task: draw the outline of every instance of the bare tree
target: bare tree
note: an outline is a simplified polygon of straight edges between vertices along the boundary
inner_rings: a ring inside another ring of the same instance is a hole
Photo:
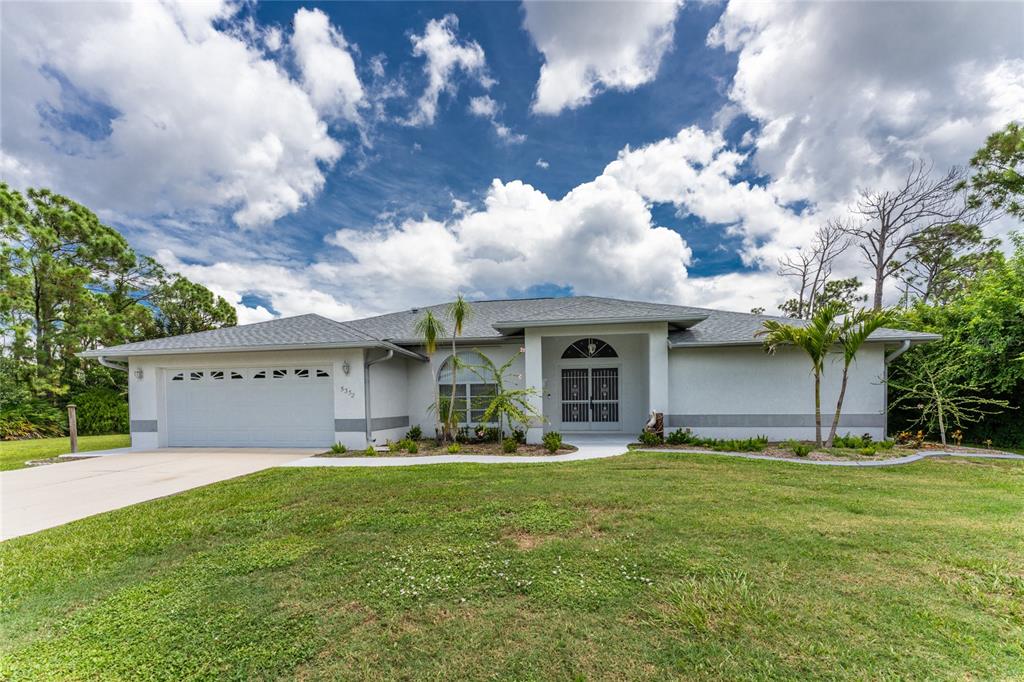
[[[864,220],[844,225],[844,232],[853,239],[873,273],[874,283],[873,309],[881,310],[885,282],[903,266],[902,257],[917,235],[926,230],[955,223],[980,225],[991,220],[991,212],[970,207],[964,191],[967,177],[963,168],[954,167],[940,177],[933,176],[931,165],[920,161],[913,163],[905,178],[897,189],[883,191],[863,190],[853,212]]]
[[[831,275],[833,263],[851,244],[851,238],[847,235],[848,227],[841,220],[831,220],[817,230],[811,244],[797,250],[795,254],[789,254],[780,260],[778,271],[779,276],[795,278],[798,282],[798,297],[783,304],[783,309],[789,316],[801,319],[809,319],[814,313],[817,301]]]

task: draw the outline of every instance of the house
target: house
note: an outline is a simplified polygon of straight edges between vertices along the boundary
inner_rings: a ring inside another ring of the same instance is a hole
[[[805,355],[792,349],[768,356],[755,336],[766,316],[691,307],[583,296],[579,297],[480,301],[472,303],[472,315],[455,344],[462,359],[475,365],[473,353],[483,353],[498,365],[515,355],[508,382],[537,389],[536,408],[546,419],[528,427],[527,440],[538,443],[545,431],[638,434],[652,411],[664,413],[667,428],[686,427],[708,437],[813,438],[814,429],[813,382]],[[327,446],[337,441],[354,448],[401,438],[412,424],[433,432],[434,381],[450,391],[450,338],[428,361],[414,328],[426,307],[341,323],[313,314],[92,350],[81,355],[128,371],[132,446],[139,449],[173,446]],[[886,366],[890,359],[914,344],[938,339],[935,335],[884,328],[871,335],[852,366],[839,432],[869,433],[877,439],[886,435]],[[459,405],[463,423],[475,423],[481,416],[480,404],[494,387],[473,371],[457,371]],[[825,370],[822,418],[830,424],[842,363],[838,355]],[[429,308],[443,317],[445,304]]]

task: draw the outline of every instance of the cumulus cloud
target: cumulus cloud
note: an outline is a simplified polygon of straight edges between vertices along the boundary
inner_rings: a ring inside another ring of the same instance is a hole
[[[489,120],[497,136],[503,141],[510,144],[518,144],[526,141],[526,135],[514,132],[499,120],[500,105],[491,97],[485,95],[475,97],[470,100],[469,110],[472,114]]]
[[[550,167],[550,163],[542,158],[538,158],[535,164],[538,167],[545,170]]]
[[[586,3],[529,1],[524,3],[525,15],[524,26],[544,57],[532,107],[535,113],[552,115],[585,105],[597,94],[606,89],[629,91],[654,79],[663,56],[672,45],[675,19],[681,2],[616,2]]]
[[[787,199],[809,199],[822,203],[847,200],[857,187],[878,185],[904,173],[913,157],[930,158],[939,168],[966,162],[988,134],[1024,112],[1024,44],[1021,40],[1022,13],[1020,3],[933,3],[922,5],[899,3],[771,3],[731,2],[708,38],[708,44],[737,54],[738,66],[729,94],[731,116],[734,106],[761,124],[751,141],[756,145],[755,161],[760,171],[770,174],[779,193]]]
[[[201,220],[205,212],[229,208],[239,226],[262,226],[300,207],[320,191],[325,181],[323,170],[339,160],[344,147],[331,136],[308,95],[259,49],[238,35],[216,29],[213,22],[229,20],[234,6],[220,3],[52,4],[13,4],[4,8],[1,48],[4,65],[4,95],[1,101],[3,153],[31,174],[24,181],[51,185],[90,205],[137,215],[190,213]]]
[[[422,35],[411,35],[413,56],[425,58],[423,70],[428,82],[417,103],[415,109],[405,122],[411,126],[431,125],[436,117],[439,100],[442,93],[454,95],[458,88],[456,76],[462,73],[488,89],[495,82],[488,76],[484,51],[476,41],[460,41],[458,37],[458,18],[452,13],[440,19],[433,19],[428,22]]]
[[[289,41],[301,73],[303,87],[309,94],[313,104],[322,115],[359,121],[358,107],[363,104],[364,90],[356,72],[355,63],[349,51],[349,46],[340,30],[332,26],[326,14],[319,9],[309,10],[302,8],[294,14],[294,30]]]

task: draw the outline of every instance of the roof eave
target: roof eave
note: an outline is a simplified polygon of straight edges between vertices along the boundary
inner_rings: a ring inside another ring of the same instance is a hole
[[[671,323],[677,323],[683,325],[691,325],[707,319],[707,315],[686,317],[682,316],[646,316],[599,318],[574,318],[547,320],[534,320],[500,321],[494,323],[492,327],[499,331],[524,329],[531,327],[580,326],[610,324],[628,324],[662,322]]]
[[[97,358],[101,357],[112,358],[147,357],[167,355],[212,354],[298,350],[319,350],[361,348],[384,348],[421,361],[426,360],[423,356],[415,352],[386,341],[355,341],[351,342],[332,342],[312,344],[287,344],[253,345],[222,347],[193,347],[173,349],[144,349],[136,350],[98,349],[77,353],[78,358]]]
[[[763,341],[753,340],[732,340],[728,341],[697,341],[669,342],[669,349],[680,348],[734,346],[758,346],[763,345]],[[942,339],[941,335],[927,334],[912,336],[890,337],[875,339],[867,338],[866,343],[899,343],[905,341],[910,341],[912,345],[937,341]]]

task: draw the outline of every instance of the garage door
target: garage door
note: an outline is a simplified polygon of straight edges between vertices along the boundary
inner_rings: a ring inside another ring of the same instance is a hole
[[[217,368],[203,367],[167,371],[167,402],[168,442],[171,446],[292,446],[324,447],[334,442],[333,408],[331,371],[329,367],[296,366],[290,367]]]

